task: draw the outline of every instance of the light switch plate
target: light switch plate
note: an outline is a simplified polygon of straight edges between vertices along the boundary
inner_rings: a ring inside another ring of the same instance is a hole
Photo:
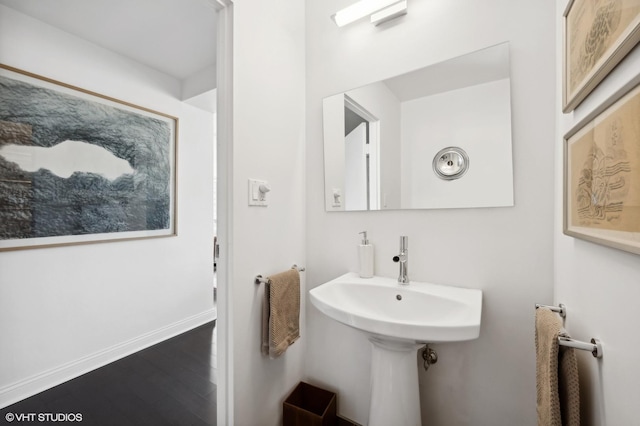
[[[265,207],[268,205],[266,195],[261,200],[261,196],[259,188],[261,184],[265,185],[269,184],[266,181],[254,179],[249,178],[248,183],[248,202],[249,206],[261,206]]]
[[[342,201],[341,197],[342,197],[340,188],[333,188],[332,190],[333,200],[332,207],[341,207],[342,205]]]

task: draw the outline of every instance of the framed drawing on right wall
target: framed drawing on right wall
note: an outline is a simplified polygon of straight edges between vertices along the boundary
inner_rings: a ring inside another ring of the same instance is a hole
[[[573,111],[606,76],[632,49],[640,40],[640,0],[570,0],[564,14],[564,39],[563,112],[567,113]]]
[[[640,86],[638,77],[574,127],[564,138],[564,234],[635,253],[640,255]]]

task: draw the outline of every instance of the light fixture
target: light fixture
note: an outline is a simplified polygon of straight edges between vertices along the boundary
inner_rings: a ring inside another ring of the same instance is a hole
[[[396,3],[382,10],[371,15],[371,23],[377,26],[378,25],[406,14],[407,12],[407,1],[403,0]]]
[[[378,25],[383,22],[390,20],[407,13],[407,0],[361,0],[335,13],[332,17],[337,26],[341,27],[371,15],[371,23]]]

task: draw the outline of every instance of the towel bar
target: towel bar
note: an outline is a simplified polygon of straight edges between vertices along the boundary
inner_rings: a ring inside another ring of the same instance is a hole
[[[536,309],[541,308],[547,308],[554,312],[558,313],[562,318],[566,318],[566,306],[563,304],[559,304],[559,306],[544,305],[540,304],[535,304]]]
[[[560,346],[564,346],[571,347],[576,349],[590,351],[595,358],[602,358],[603,354],[602,343],[597,339],[592,338],[590,343],[579,341],[566,336],[558,336],[558,342]]]
[[[262,283],[266,283],[268,279],[263,277],[262,275],[256,275],[255,279],[254,281],[256,285],[258,285]],[[291,269],[295,269],[299,271],[299,272],[303,272],[307,269],[304,267],[300,267],[295,264],[293,265],[292,265]]]
[[[558,342],[560,346],[572,347],[576,349],[590,351],[595,358],[602,358],[603,354],[603,349],[602,344],[598,339],[592,338],[591,339],[590,343],[580,341],[564,335],[560,335],[558,338]],[[562,318],[566,318],[566,306],[563,304],[559,304],[559,306],[555,306],[536,304],[534,308],[547,308],[553,312],[558,313]]]

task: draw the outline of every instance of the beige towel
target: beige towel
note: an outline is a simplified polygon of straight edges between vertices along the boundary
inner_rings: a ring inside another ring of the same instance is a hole
[[[580,422],[578,370],[576,356],[573,348],[559,346],[558,337],[563,332],[561,319],[558,315],[547,308],[537,308],[536,313],[536,331],[535,335],[536,351],[537,410],[538,420],[538,426],[579,426]]]
[[[299,273],[295,268],[267,278],[265,285],[265,295],[263,305],[262,328],[262,353],[273,358],[280,356],[292,344],[299,338],[300,288],[300,278]]]

